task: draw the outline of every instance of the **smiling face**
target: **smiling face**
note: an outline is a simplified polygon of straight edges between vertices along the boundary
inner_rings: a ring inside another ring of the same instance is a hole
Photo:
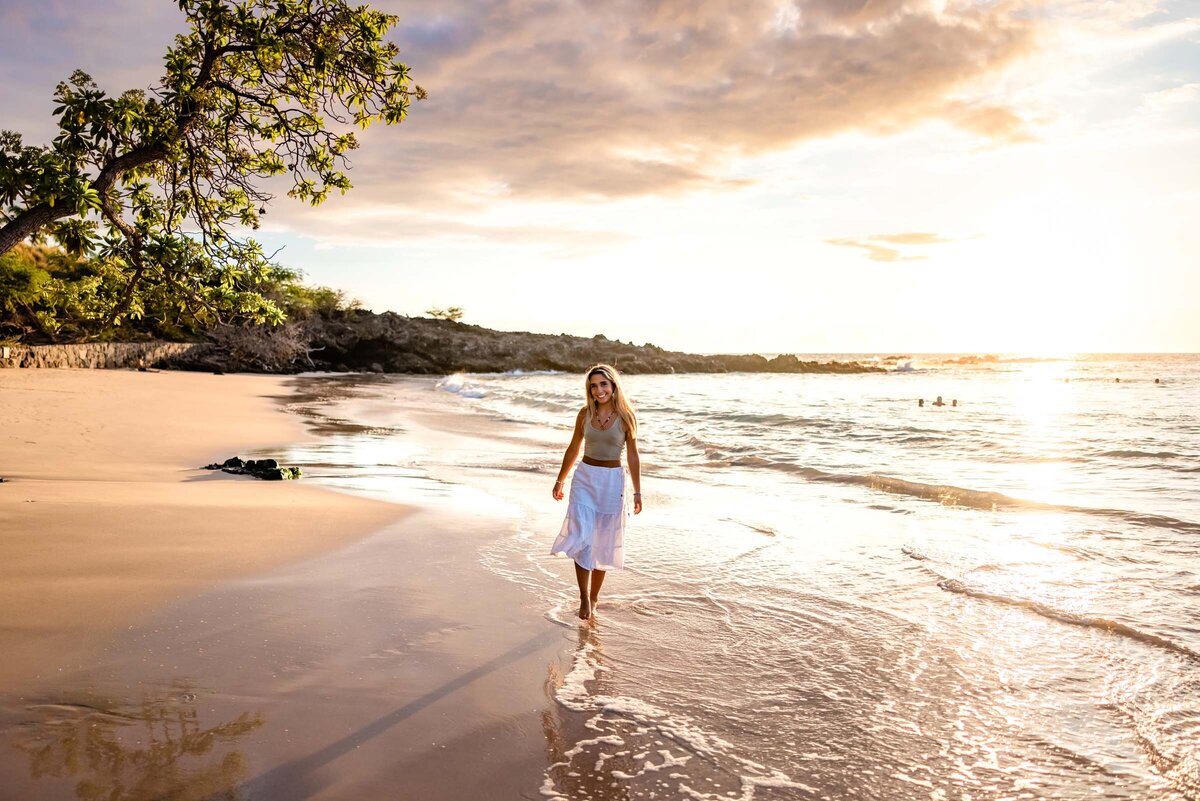
[[[597,405],[603,405],[611,400],[613,393],[613,385],[608,376],[601,372],[595,372],[589,376],[588,380],[589,392],[592,399]]]

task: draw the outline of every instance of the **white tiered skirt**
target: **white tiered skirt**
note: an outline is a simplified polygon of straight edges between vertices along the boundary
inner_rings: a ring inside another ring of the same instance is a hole
[[[551,550],[552,554],[565,554],[586,570],[609,570],[623,568],[623,542],[628,514],[626,500],[624,468],[609,468],[580,463],[576,468],[572,478],[566,518]]]

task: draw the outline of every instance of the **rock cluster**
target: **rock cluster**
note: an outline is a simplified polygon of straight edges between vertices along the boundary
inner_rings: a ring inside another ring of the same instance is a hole
[[[300,468],[290,467],[280,467],[275,459],[243,460],[236,456],[228,459],[223,462],[206,465],[203,469],[216,470],[238,475],[251,475],[264,480],[281,480],[298,479],[302,476]]]

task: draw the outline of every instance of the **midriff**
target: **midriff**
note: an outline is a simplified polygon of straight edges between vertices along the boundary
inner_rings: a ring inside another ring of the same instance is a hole
[[[593,466],[608,468],[619,468],[623,465],[620,460],[599,460],[585,455],[582,459],[583,463]]]

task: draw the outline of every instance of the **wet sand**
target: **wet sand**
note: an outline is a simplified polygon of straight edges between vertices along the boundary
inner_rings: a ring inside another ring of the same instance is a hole
[[[437,503],[386,503],[332,492],[311,482],[277,484],[196,471],[190,465],[311,439],[325,427],[279,412],[291,384],[264,377],[85,371],[13,371],[0,374],[0,397],[8,417],[0,487],[0,648],[6,653],[0,685],[0,797],[44,799],[99,797],[127,799],[232,797],[240,799],[535,798],[547,761],[547,738],[563,719],[545,690],[562,673],[561,652],[577,633],[545,621],[521,589],[484,570],[475,555],[482,542],[519,522],[450,496]],[[438,447],[438,433],[422,428],[424,447]]]

